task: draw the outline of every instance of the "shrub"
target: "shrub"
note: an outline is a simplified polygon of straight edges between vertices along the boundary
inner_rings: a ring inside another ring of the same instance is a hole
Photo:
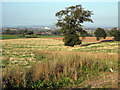
[[[27,38],[32,38],[29,36],[24,36]]]
[[[25,33],[28,35],[31,35],[35,33],[33,31],[29,31]]]
[[[32,33],[31,38],[37,38],[37,34],[33,34]]]
[[[37,35],[35,34],[33,34],[29,36],[24,36],[27,38],[37,38]]]

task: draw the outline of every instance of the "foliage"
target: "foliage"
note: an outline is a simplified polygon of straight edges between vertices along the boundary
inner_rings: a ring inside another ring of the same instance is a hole
[[[117,31],[114,37],[115,42],[116,41],[120,41],[120,31]]]
[[[22,30],[12,30],[8,29],[3,32],[2,33],[2,34],[11,35],[16,35],[17,37],[17,34],[22,34],[21,38],[22,37],[25,37],[25,33],[26,34],[30,35],[34,33],[33,31],[28,31],[28,29]]]
[[[30,35],[34,34],[34,31],[31,30],[25,33],[28,35]]]
[[[55,35],[60,35],[60,33],[61,35],[60,30],[55,30],[50,32],[52,33],[50,34]]]
[[[67,46],[71,46],[74,47],[72,46],[77,45],[81,44],[81,40],[79,40],[79,36],[75,33],[70,35],[65,35],[63,41],[65,42],[64,45]]]
[[[108,34],[112,37],[114,37],[115,36],[117,31],[117,27],[112,28],[109,32],[108,30]]]
[[[115,42],[116,41],[120,41],[120,31],[116,29],[118,28],[117,27],[113,28],[111,28],[113,29],[108,32],[111,37],[114,37]]]
[[[31,38],[37,38],[37,33],[36,35],[35,33],[31,35]]]
[[[67,44],[66,43],[76,42],[73,40],[78,40],[79,43],[81,41],[77,39],[79,39],[76,34],[77,33],[81,33],[83,31],[81,23],[88,21],[89,22],[93,22],[91,18],[90,20],[90,18],[92,14],[92,12],[88,10],[84,10],[81,5],[75,5],[77,6],[72,6],[65,9],[67,10],[62,10],[56,13],[56,16],[59,18],[57,23],[56,24],[57,27],[61,27],[61,31],[65,37],[64,41],[65,43],[65,45],[70,45],[68,46],[72,45],[72,46],[77,44],[81,44],[82,43]],[[65,38],[70,38],[68,37],[74,38],[78,38],[76,39],[72,39],[70,40]]]
[[[28,31],[28,29],[25,29],[24,31],[25,35]]]
[[[4,31],[3,34],[11,35],[9,34],[11,33],[10,29],[8,29]]]
[[[14,30],[10,30],[10,35],[15,35],[16,33],[16,31]]]
[[[87,35],[90,35],[87,33],[88,32],[84,30],[80,32],[80,36],[84,39]]]
[[[105,29],[99,28],[98,27],[94,33],[96,37],[96,40],[101,40],[99,39],[104,38],[105,39],[107,35],[105,31],[103,30]]]
[[[20,34],[24,34],[24,30],[20,30],[16,33]]]
[[[37,34],[34,33],[34,34],[24,36],[27,38],[37,38],[38,37]]]

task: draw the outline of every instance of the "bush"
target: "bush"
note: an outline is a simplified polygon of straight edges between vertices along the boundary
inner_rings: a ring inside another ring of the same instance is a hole
[[[27,38],[37,38],[37,34],[33,34],[29,36],[24,36]]]
[[[31,31],[26,32],[27,35],[31,35],[35,33],[31,30]]]
[[[37,38],[37,34],[33,34],[32,33],[31,38]]]
[[[73,48],[74,45],[78,45],[82,43],[82,42],[79,38],[79,36],[75,33],[76,34],[69,35],[65,35],[63,41],[65,42],[65,46],[72,46]]]
[[[27,38],[32,38],[29,36],[24,36]]]

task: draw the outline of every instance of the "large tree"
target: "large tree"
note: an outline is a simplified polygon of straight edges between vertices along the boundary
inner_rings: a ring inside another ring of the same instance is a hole
[[[84,31],[82,27],[81,23],[89,21],[87,22],[93,22],[91,18],[90,20],[91,15],[93,15],[92,11],[86,10],[83,9],[81,5],[75,5],[77,6],[72,6],[67,8],[64,10],[62,10],[56,13],[56,15],[58,18],[58,22],[56,24],[57,27],[61,27],[61,30],[59,30],[63,33],[64,37],[63,41],[64,41],[66,46],[72,46],[81,44],[81,40],[79,38],[78,33],[80,33],[80,34],[84,32]]]

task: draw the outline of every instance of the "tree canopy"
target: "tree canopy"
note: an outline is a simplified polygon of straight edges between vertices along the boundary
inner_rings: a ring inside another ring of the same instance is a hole
[[[116,27],[113,28],[108,32],[111,37],[114,37],[115,42],[116,41],[120,41],[120,31],[116,29],[118,28]]]
[[[81,24],[82,23],[89,21],[87,22],[93,22],[91,18],[90,20],[91,15],[93,15],[92,11],[86,10],[83,9],[81,5],[77,5],[75,6],[68,7],[64,10],[62,10],[56,13],[56,15],[58,18],[58,22],[56,24],[57,27],[61,27],[61,30],[59,30],[63,33],[64,37],[64,40],[62,41],[64,41],[66,46],[72,46],[76,45],[81,44],[81,39],[80,41],[78,34],[76,33],[81,33],[82,35],[84,31]],[[72,41],[72,45],[71,43]]]
[[[103,30],[105,29],[99,28],[98,27],[94,33],[96,38],[96,40],[101,40],[99,39],[104,38],[105,39],[107,35],[105,31]]]
[[[111,37],[114,37],[116,35],[117,31],[117,27],[112,28],[109,32],[108,30],[108,32]]]

